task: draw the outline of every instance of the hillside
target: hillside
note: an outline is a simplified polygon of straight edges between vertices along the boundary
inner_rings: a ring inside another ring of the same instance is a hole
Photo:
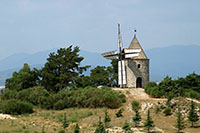
[[[0,130],[6,132],[41,132],[43,127],[46,132],[51,133],[58,132],[62,126],[62,122],[64,111],[67,115],[67,119],[71,122],[67,130],[70,133],[72,133],[75,125],[77,123],[79,124],[81,132],[88,133],[93,133],[97,125],[98,119],[100,115],[104,119],[104,108],[91,109],[85,108],[71,108],[59,111],[51,110],[46,110],[35,108],[35,112],[31,115],[13,116],[11,120],[8,116],[0,115],[0,119],[6,118],[8,119],[1,120]],[[158,99],[149,97],[144,91],[143,89],[124,89],[114,88],[115,91],[120,91],[126,95],[127,101],[122,107],[124,108],[123,117],[116,118],[115,113],[120,109],[108,109],[108,113],[111,117],[110,128],[106,129],[111,133],[123,133],[121,128],[126,119],[130,124],[133,127],[132,117],[134,113],[131,108],[131,101],[136,100],[140,102],[140,113],[142,117],[142,121],[141,125],[137,128],[131,128],[136,133],[144,133],[147,131],[142,127],[143,123],[146,119],[146,113],[149,108],[151,111],[151,116],[154,122],[155,126],[153,130],[159,133],[171,133],[175,131],[176,117],[176,110],[171,116],[165,116],[162,112],[162,110],[156,113],[155,110],[156,106],[166,105],[166,99]],[[182,99],[175,99],[172,104],[176,103],[182,105],[181,109],[188,108],[191,99],[186,99],[180,98]],[[185,121],[186,125],[184,132],[191,133],[198,133],[200,128],[190,128],[190,123],[187,121]],[[200,105],[198,100],[196,104]],[[200,125],[196,124],[198,126]]]

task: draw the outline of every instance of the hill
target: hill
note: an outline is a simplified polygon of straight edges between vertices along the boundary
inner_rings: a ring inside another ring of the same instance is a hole
[[[123,123],[127,120],[130,124],[132,130],[136,133],[145,133],[146,129],[142,126],[146,118],[148,108],[151,110],[151,116],[153,120],[155,125],[154,132],[161,133],[171,133],[175,131],[177,105],[180,104],[181,109],[185,115],[188,111],[188,107],[189,109],[191,99],[181,98],[173,99],[171,103],[172,111],[172,115],[168,116],[164,116],[163,110],[167,107],[166,102],[167,99],[155,98],[150,97],[149,95],[145,93],[143,89],[139,88],[140,89],[134,89],[132,88],[126,89],[112,88],[116,91],[120,91],[126,95],[127,102],[122,105],[123,110],[123,117],[116,117],[115,114],[119,109],[107,109],[108,113],[111,118],[111,122],[109,124],[109,128],[106,129],[109,130],[109,133],[123,133],[122,127]],[[78,123],[80,127],[81,132],[89,133],[93,133],[97,125],[99,116],[101,116],[102,120],[104,119],[104,112],[105,108],[94,108],[96,109],[88,108],[70,108],[63,110],[57,111],[59,110],[46,110],[38,108],[35,108],[35,113],[28,115],[24,115],[11,117],[6,115],[0,114],[1,123],[0,126],[0,131],[7,132],[41,132],[43,128],[47,132],[57,132],[61,129],[62,125],[63,115],[65,113],[67,114],[67,118],[70,123],[69,127],[67,129],[68,133],[72,133],[76,123]],[[139,111],[142,118],[142,122],[141,122],[139,127],[135,128],[132,119],[133,115],[135,114],[131,106],[131,100],[136,100],[140,103],[140,107]],[[191,133],[195,133],[199,132],[199,127],[193,128],[190,127],[191,123],[188,122],[186,116],[184,115],[185,119],[186,129],[184,129],[184,132]],[[195,100],[196,108],[200,105],[199,101]],[[198,122],[196,125],[199,126]]]

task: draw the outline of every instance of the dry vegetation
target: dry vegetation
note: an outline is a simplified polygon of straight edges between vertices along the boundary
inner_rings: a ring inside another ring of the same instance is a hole
[[[76,108],[72,108],[59,111],[51,110],[45,110],[38,108],[33,109],[35,112],[29,115],[25,115],[13,116],[17,119],[0,119],[0,133],[12,133],[16,132],[29,133],[41,133],[43,127],[47,133],[51,133],[58,132],[62,127],[63,115],[65,111],[67,114],[67,118],[70,122],[70,126],[66,129],[67,133],[72,133],[74,127],[77,122],[80,127],[81,133],[90,133],[94,132],[95,128],[96,128],[99,116],[104,118],[104,112],[105,108],[90,109]],[[131,107],[131,101],[136,100],[140,102],[140,112],[142,119],[141,126],[137,128],[132,128],[132,130],[138,133],[141,132],[141,133],[146,131],[142,126],[142,124],[146,118],[147,109],[151,108],[151,116],[153,120],[156,127],[153,129],[155,133],[156,132],[170,133],[175,132],[176,117],[176,113],[169,116],[165,116],[162,112],[162,110],[155,112],[156,108],[162,108],[162,106],[166,106],[167,99],[157,99],[149,97],[144,91],[143,89],[123,89],[114,88],[115,91],[120,91],[125,94],[127,98],[127,102],[123,104],[124,111],[123,113],[123,117],[116,118],[115,113],[120,109],[108,109],[108,113],[111,117],[109,132],[122,132],[121,128],[126,119],[133,126],[132,117],[134,114]],[[180,104],[183,113],[185,117],[186,116],[189,105],[191,99],[178,98],[172,100],[171,103],[174,106],[173,111],[176,112],[176,105]],[[185,121],[186,125],[186,129],[184,129],[184,132],[191,133],[200,133],[200,127],[196,128],[190,128],[190,123],[187,121]],[[198,108],[199,106],[198,101],[195,101]],[[195,125],[200,126],[200,122]]]

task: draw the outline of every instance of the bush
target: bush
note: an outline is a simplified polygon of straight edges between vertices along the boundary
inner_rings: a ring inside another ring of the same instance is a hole
[[[4,101],[3,101],[4,103],[2,104],[1,111],[2,113],[9,114],[17,115],[20,114],[33,113],[33,105],[29,103],[13,99],[12,100]]]
[[[122,113],[124,110],[123,108],[120,108],[118,112],[116,112],[116,117],[122,117],[123,116]]]
[[[134,100],[131,102],[132,106],[132,110],[136,111],[135,112],[139,110],[139,102],[135,100]]]
[[[166,116],[171,115],[171,109],[172,108],[169,107],[165,108],[163,112],[165,115]]]
[[[60,110],[65,108],[74,107],[92,108],[103,107],[112,108],[117,108],[121,106],[123,101],[124,103],[126,100],[124,95],[120,93],[109,88],[104,87],[101,89],[90,87],[82,88],[75,90],[70,90],[64,89],[60,91],[57,93],[51,93],[44,89],[44,87],[38,86],[36,87],[30,88],[19,91],[18,92],[9,90],[4,93],[1,97],[6,100],[12,99],[16,99],[22,101],[28,102],[46,109],[53,109]]]

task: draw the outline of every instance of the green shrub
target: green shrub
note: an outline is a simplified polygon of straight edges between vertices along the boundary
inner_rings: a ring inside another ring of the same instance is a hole
[[[17,91],[15,90],[5,90],[3,94],[1,95],[1,99],[4,100],[15,99],[17,94]]]
[[[132,110],[136,111],[135,112],[139,110],[139,102],[135,100],[134,100],[131,102],[132,106]]]
[[[171,109],[172,108],[169,107],[165,108],[163,112],[165,115],[166,116],[171,115]]]
[[[124,110],[123,108],[120,108],[118,112],[116,112],[116,117],[122,117],[123,115],[122,114]]]
[[[57,132],[59,133],[65,133],[65,131],[66,130],[62,129]]]
[[[33,105],[29,103],[13,99],[12,100],[4,101],[3,101],[4,103],[2,104],[1,111],[3,113],[16,115],[21,114],[32,113],[33,111]]]

